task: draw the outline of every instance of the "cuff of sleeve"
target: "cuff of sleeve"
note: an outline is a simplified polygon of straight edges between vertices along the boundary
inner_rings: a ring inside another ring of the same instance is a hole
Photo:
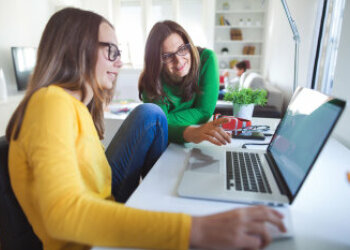
[[[179,143],[177,144],[182,144],[186,142],[183,137],[183,133],[187,126],[180,126],[168,125],[169,139],[170,142]]]
[[[181,244],[179,247],[179,249],[189,249],[190,247],[190,237],[192,222],[191,216],[190,216],[186,214],[182,214],[183,218],[183,223],[180,238],[181,236],[181,241],[180,239]]]

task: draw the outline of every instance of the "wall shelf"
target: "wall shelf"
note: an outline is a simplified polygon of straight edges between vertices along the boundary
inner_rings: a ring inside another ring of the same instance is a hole
[[[244,60],[249,60],[250,64],[250,68],[249,71],[256,72],[261,72],[263,57],[263,51],[265,27],[264,28],[267,0],[262,3],[261,0],[216,0],[215,7],[214,42],[214,49],[218,57],[220,72],[229,72],[229,77],[231,78],[236,76],[235,71],[231,68],[234,63]],[[242,38],[242,40],[231,40],[231,35],[235,38]],[[227,51],[227,54],[222,54],[222,51]]]
[[[248,29],[264,29],[264,27],[262,26],[254,26],[256,25],[247,26],[231,25],[216,25],[215,28],[218,29],[226,29],[233,28]]]
[[[266,12],[263,10],[255,10],[251,9],[253,10],[218,10],[217,9],[216,14],[245,14],[260,13],[262,14]]]
[[[219,40],[215,41],[217,44],[224,43],[229,43],[233,44],[235,43],[239,44],[256,43],[263,43],[263,41],[262,40],[258,41],[260,40]]]

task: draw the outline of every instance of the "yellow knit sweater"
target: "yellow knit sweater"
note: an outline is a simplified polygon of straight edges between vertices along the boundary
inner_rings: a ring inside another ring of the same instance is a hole
[[[188,249],[191,220],[189,215],[181,214],[146,211],[127,207],[114,201],[111,195],[111,170],[87,107],[60,87],[51,86],[39,90],[31,98],[27,107],[19,138],[10,142],[9,161],[9,168],[11,183],[16,196],[35,232],[43,243],[44,249],[52,250],[59,249],[89,249],[92,245],[161,249]]]

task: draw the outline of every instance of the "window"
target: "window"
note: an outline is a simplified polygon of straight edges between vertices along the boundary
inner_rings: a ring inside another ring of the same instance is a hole
[[[322,33],[321,31],[318,44],[318,50],[316,58],[313,80],[313,88],[318,90],[326,94],[331,94],[333,86],[333,82],[336,62],[341,31],[342,25],[344,6],[345,8],[345,0],[326,0],[324,5],[323,16],[321,26]]]
[[[190,34],[195,44],[198,44],[202,46],[207,46],[208,44],[204,31],[203,18],[203,0],[120,0],[116,0],[114,7],[117,6],[115,10],[116,22],[116,30],[122,53],[122,60],[125,67],[136,68],[142,68],[143,64],[144,50],[147,37],[150,30],[156,22],[166,20],[166,19],[175,21],[184,27],[187,31],[191,31]]]

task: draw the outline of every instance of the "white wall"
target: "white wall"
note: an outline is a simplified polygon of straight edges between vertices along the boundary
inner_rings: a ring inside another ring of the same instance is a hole
[[[38,47],[42,33],[47,22],[53,13],[63,7],[70,6],[79,7],[87,10],[91,10],[103,16],[113,23],[112,6],[113,1],[111,0],[34,0],[0,0],[0,68],[3,69],[7,85],[8,95],[15,95],[17,91],[16,83],[11,54],[11,46],[21,46]],[[117,88],[117,97],[120,99],[131,99],[138,100],[137,81],[141,70],[121,70]]]
[[[263,69],[262,74],[268,81],[277,86],[283,91],[285,99],[285,105],[287,105],[292,94],[294,70],[294,44],[293,35],[286,15],[284,11],[283,6],[280,0],[269,0],[268,13],[266,20],[266,28]],[[290,12],[297,25],[301,37],[299,57],[299,74],[298,78],[300,86],[309,86],[310,76],[312,72],[314,55],[315,54],[317,35],[315,35],[319,20],[319,5],[324,1],[314,0],[290,0],[287,1]]]
[[[345,145],[350,149],[350,107],[349,109],[350,101],[350,79],[349,74],[350,70],[349,66],[350,50],[350,4],[348,0],[346,3],[344,13],[344,18],[342,26],[342,31],[341,35],[337,60],[335,72],[334,83],[332,94],[337,97],[347,100],[348,104],[334,132],[334,136]]]
[[[52,5],[50,1],[36,0],[27,1],[25,0],[0,0],[0,68],[3,68],[8,88],[8,92],[11,94],[15,93],[17,88],[15,81],[15,77],[13,69],[10,46],[26,46],[37,47],[40,40],[41,34],[53,10]]]

